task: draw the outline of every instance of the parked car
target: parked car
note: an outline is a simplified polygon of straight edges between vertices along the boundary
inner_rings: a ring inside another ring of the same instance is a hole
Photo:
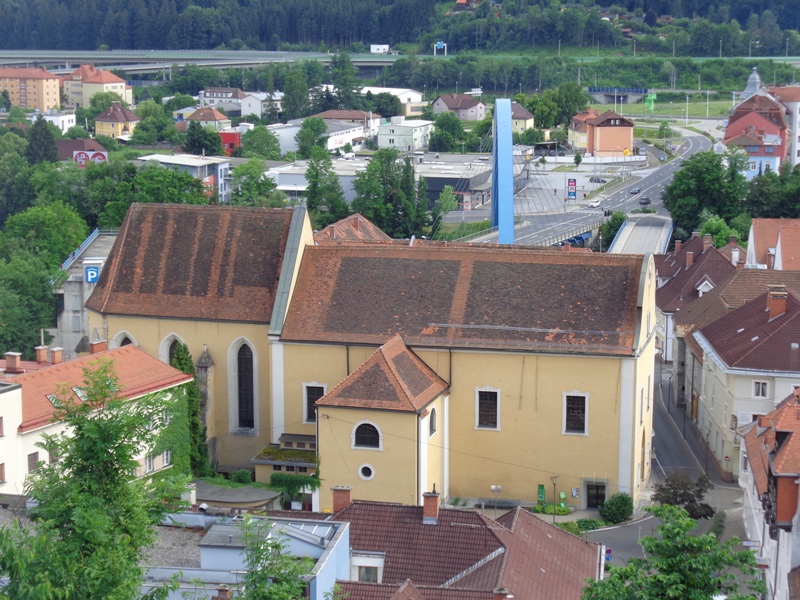
[[[637,194],[641,193],[641,188],[637,187],[633,188],[630,191],[631,194]]]
[[[648,205],[651,203],[651,199],[648,197],[644,196],[639,198],[639,204],[645,206],[643,205]]]
[[[563,156],[561,157],[565,156],[565,153],[563,151],[559,151],[558,154],[558,156]]]
[[[554,150],[550,150],[549,152],[549,156],[553,157],[556,156],[556,152]]]
[[[596,176],[591,176],[593,177],[590,177],[589,181],[593,183],[606,183],[606,180]]]
[[[588,206],[594,208],[599,207],[601,204],[601,199],[595,199],[591,201]]]

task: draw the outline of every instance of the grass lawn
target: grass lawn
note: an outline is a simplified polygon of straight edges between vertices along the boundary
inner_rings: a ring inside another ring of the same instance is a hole
[[[487,220],[486,221],[474,222],[443,223],[433,235],[433,239],[450,241],[468,236],[490,228],[492,224]]]
[[[657,120],[670,119],[681,120],[685,118],[686,102],[677,102],[667,103],[655,101],[652,117]],[[624,116],[632,116],[641,117],[649,115],[643,102],[633,104],[617,104],[616,111]],[[731,101],[713,101],[708,104],[708,114],[709,118],[718,117],[727,117],[731,105]],[[689,111],[689,117],[706,118],[706,101],[698,102],[690,101],[688,105]],[[593,104],[591,106],[601,112],[615,109],[615,104]]]

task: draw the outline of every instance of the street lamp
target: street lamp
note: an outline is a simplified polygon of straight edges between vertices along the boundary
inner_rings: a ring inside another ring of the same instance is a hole
[[[722,39],[720,39],[719,42],[719,58],[723,57],[722,56]]]
[[[494,517],[496,520],[497,516],[497,499],[498,495],[502,492],[502,486],[500,485],[491,485],[490,488],[491,492],[494,493],[495,497],[494,510]]]
[[[633,56],[635,59],[636,55],[636,41],[634,37],[633,42]]]
[[[603,241],[602,232],[599,232],[599,243],[600,253],[604,252],[603,251]]]
[[[559,39],[558,42],[558,55],[560,58],[561,54],[561,39]]]
[[[555,518],[556,512],[555,510],[557,505],[556,498],[556,484],[559,476],[555,475],[550,477],[552,483],[554,488],[553,513],[553,522],[555,525]]]

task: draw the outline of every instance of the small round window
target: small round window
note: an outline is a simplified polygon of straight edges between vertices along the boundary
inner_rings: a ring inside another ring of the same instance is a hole
[[[371,480],[374,476],[374,470],[372,466],[365,464],[360,467],[358,472],[360,477],[364,480]]]

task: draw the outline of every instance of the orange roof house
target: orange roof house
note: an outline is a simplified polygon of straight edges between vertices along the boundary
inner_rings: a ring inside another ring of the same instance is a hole
[[[314,234],[314,240],[318,245],[323,244],[365,241],[390,241],[391,238],[371,222],[360,214],[356,213],[331,224]]]
[[[126,84],[125,80],[106,70],[99,70],[90,64],[82,64],[79,68],[65,76],[61,80],[67,105],[75,107],[89,107],[92,97],[98,93],[112,92],[118,94],[121,100],[128,104],[133,103],[132,88]]]
[[[196,121],[203,127],[210,127],[217,131],[231,127],[231,119],[226,116],[219,111],[213,108],[207,106],[203,106],[184,119],[189,122]]]
[[[746,264],[748,266],[764,265],[767,269],[794,270],[798,268],[797,263],[800,229],[800,219],[782,219],[754,218],[751,223],[748,241]]]
[[[568,127],[568,141],[571,146],[575,148],[585,150],[588,148],[587,143],[587,137],[588,129],[587,120],[592,119],[600,115],[599,111],[590,107],[574,116]]]
[[[587,133],[587,151],[599,157],[613,157],[621,160],[633,151],[633,121],[620,115],[613,110],[609,110],[597,116],[586,119]]]
[[[60,105],[59,77],[43,68],[6,68],[0,67],[0,92],[4,91],[8,92],[11,105],[23,108],[35,109],[41,112],[45,112]]]
[[[112,138],[129,138],[133,133],[137,124],[141,120],[139,116],[124,107],[118,102],[114,102],[110,108],[95,118],[95,133],[98,135],[105,135]]]

